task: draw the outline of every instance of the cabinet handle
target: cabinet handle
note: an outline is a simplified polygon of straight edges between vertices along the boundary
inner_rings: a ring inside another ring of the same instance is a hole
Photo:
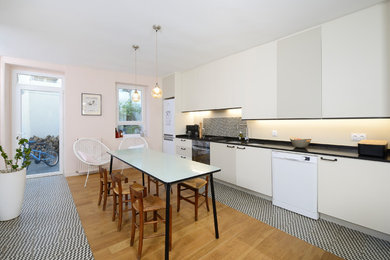
[[[180,156],[181,158],[186,159],[186,157],[184,156]]]
[[[182,142],[185,142],[187,140],[185,139],[181,139]]]
[[[235,146],[231,145],[227,145],[228,148],[235,148]]]
[[[337,160],[337,158],[333,159],[326,158],[322,157],[319,158],[322,160],[336,162]]]
[[[181,147],[181,150],[186,150],[186,148]]]
[[[237,145],[237,149],[245,150],[247,148],[243,147],[238,147]]]

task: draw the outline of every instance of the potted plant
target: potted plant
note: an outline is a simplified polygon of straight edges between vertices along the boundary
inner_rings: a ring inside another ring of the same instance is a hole
[[[28,141],[27,139],[17,137],[18,146],[16,149],[14,158],[8,156],[0,144],[0,153],[4,160],[5,164],[5,169],[0,171],[0,221],[6,221],[18,217],[21,212],[24,196],[26,177],[26,169],[30,164],[30,155],[31,149],[27,147]]]

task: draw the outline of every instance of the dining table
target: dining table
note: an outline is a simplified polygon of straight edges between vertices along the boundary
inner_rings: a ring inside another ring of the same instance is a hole
[[[144,173],[156,179],[164,184],[166,192],[166,209],[170,208],[170,193],[172,185],[181,182],[191,179],[208,175],[209,179],[211,192],[213,211],[215,235],[216,239],[219,239],[218,223],[215,196],[213,174],[222,170],[214,166],[185,159],[182,158],[176,155],[165,153],[146,148],[138,148],[134,149],[128,149],[111,151],[107,152],[111,155],[110,164],[110,174],[112,173],[113,161],[114,158],[142,172],[142,183],[145,187]],[[169,221],[165,221],[165,260],[169,259]],[[170,219],[170,211],[166,210],[166,220]]]

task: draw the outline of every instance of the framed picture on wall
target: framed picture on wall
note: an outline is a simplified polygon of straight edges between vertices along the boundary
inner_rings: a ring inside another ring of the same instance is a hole
[[[81,96],[81,113],[82,115],[93,116],[101,116],[102,114],[102,95],[100,94],[82,93]]]

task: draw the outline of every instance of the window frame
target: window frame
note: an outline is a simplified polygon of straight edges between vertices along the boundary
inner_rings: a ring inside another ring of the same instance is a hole
[[[146,100],[145,95],[147,87],[147,86],[128,83],[116,83],[116,127],[124,125],[138,125],[142,127],[141,135],[147,136],[146,135]],[[119,118],[119,89],[136,90],[141,91],[141,105],[142,113],[141,111],[142,120],[140,121],[120,121]],[[139,135],[137,134],[125,134],[128,135]]]

